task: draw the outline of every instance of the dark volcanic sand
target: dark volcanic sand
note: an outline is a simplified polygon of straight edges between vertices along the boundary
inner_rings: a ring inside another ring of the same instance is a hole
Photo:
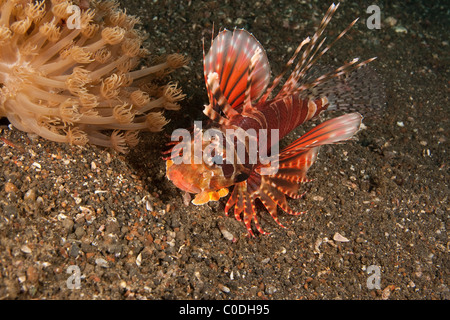
[[[364,121],[366,128],[357,134],[356,142],[324,147],[309,174],[315,180],[304,185],[307,194],[303,200],[288,200],[293,209],[308,211],[304,216],[279,215],[288,229],[279,228],[267,213],[262,213],[263,228],[273,234],[249,238],[243,224],[224,214],[224,200],[204,206],[184,205],[181,192],[164,176],[165,164],[160,157],[169,133],[176,128],[191,126],[193,120],[202,119],[202,109],[207,100],[202,69],[202,36],[209,46],[212,29],[242,27],[253,33],[266,49],[273,73],[277,74],[301,40],[311,34],[330,4],[326,2],[261,0],[257,1],[208,1],[128,1],[121,4],[130,13],[139,16],[150,35],[147,46],[155,54],[178,52],[191,56],[189,68],[173,73],[172,78],[180,83],[187,95],[180,112],[167,113],[173,119],[162,134],[146,133],[137,149],[125,156],[93,146],[81,148],[31,138],[26,134],[4,126],[0,135],[17,145],[15,149],[3,143],[0,148],[0,299],[347,299],[449,299],[448,175],[449,59],[448,18],[444,1],[377,2],[381,9],[382,25],[381,30],[369,30],[365,25],[367,1],[343,1],[328,30],[331,40],[356,17],[362,17],[356,26],[321,60],[321,64],[337,66],[354,57],[379,57],[373,64],[386,84],[387,107],[380,117]],[[75,291],[67,287],[69,265],[77,265],[81,273],[81,288]],[[380,289],[367,288],[368,270],[372,264],[380,269]],[[307,126],[296,130],[287,140],[292,140],[306,130]],[[221,230],[229,231],[237,241],[226,240]],[[336,232],[347,238],[348,242],[333,241]]]

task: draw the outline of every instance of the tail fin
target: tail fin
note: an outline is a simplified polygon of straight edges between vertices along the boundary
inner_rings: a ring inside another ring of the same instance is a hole
[[[367,65],[363,65],[362,67],[349,73],[345,73],[338,77],[330,78],[323,82],[319,81],[317,85],[304,91],[300,92],[300,96],[309,98],[326,97],[329,101],[329,106],[328,110],[335,110],[349,112],[359,112],[366,116],[371,116],[382,110],[386,103],[385,90],[383,82],[375,70]],[[305,81],[307,83],[312,79],[316,78],[316,74],[323,73],[323,68],[318,67],[314,70],[312,70]]]
[[[280,226],[285,227],[279,222],[277,211],[278,206],[289,214],[296,215],[304,212],[294,212],[287,203],[286,195],[292,198],[301,198],[303,194],[298,193],[300,182],[307,182],[306,173],[317,158],[318,148],[322,145],[336,143],[350,139],[359,129],[363,117],[358,113],[351,113],[329,120],[317,126],[295,141],[280,153],[278,161],[266,166],[261,166],[254,170],[247,180],[236,184],[225,208],[226,213],[235,205],[234,212],[236,219],[242,221],[241,212],[249,234],[253,235],[251,227],[251,221],[255,221],[255,226],[260,233],[266,233],[261,227],[255,211],[254,201],[259,198],[272,217]],[[262,174],[263,169],[269,170]]]

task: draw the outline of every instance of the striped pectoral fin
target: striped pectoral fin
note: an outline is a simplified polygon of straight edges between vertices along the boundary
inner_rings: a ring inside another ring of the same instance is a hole
[[[354,113],[335,118],[327,121],[317,126],[295,141],[281,152],[277,164],[277,171],[265,176],[263,176],[262,190],[267,189],[266,193],[286,212],[292,214],[296,214],[287,205],[284,199],[280,195],[286,195],[292,198],[301,198],[303,194],[299,194],[299,183],[311,181],[306,176],[307,172],[317,158],[318,150],[321,145],[335,143],[350,139],[359,129],[362,117],[359,113]],[[262,172],[263,167],[256,170]]]
[[[264,234],[268,234],[261,226],[255,207],[255,200],[259,199],[275,221],[280,227],[287,228],[279,221],[278,214],[278,206],[287,213],[293,215],[297,215],[305,212],[297,212],[291,209],[287,203],[286,195],[293,197],[300,197],[297,192],[298,190],[298,184],[297,180],[303,180],[303,173],[300,178],[288,176],[284,179],[275,175],[267,176],[261,176],[255,170],[246,181],[236,184],[234,189],[225,207],[225,212],[227,212],[234,206],[234,212],[235,216],[238,221],[243,221],[247,229],[248,233],[252,236],[254,235],[251,223],[253,221],[258,232]]]
[[[306,177],[307,172],[317,158],[318,148],[322,145],[346,140],[350,138],[358,131],[362,117],[356,113],[343,116],[327,121],[313,129],[283,150],[280,154],[277,164],[278,170],[274,173],[268,175],[262,176],[260,188],[258,196],[261,200],[275,221],[281,225],[277,217],[277,206],[283,209],[286,213],[294,215],[305,213],[303,212],[296,212],[291,209],[287,203],[286,199],[286,195],[292,198],[300,198],[304,195],[299,192],[299,183],[310,181]],[[262,168],[258,168],[256,172],[262,172]]]
[[[236,183],[230,197],[227,202],[224,210],[227,216],[228,215],[230,210],[234,205],[234,213],[236,220],[241,221],[241,213],[243,209],[243,199],[241,195],[245,193],[246,188],[247,190],[246,181],[242,181],[244,182]]]
[[[247,185],[247,180],[236,184],[231,195],[226,204],[225,209],[227,216],[229,211],[234,205],[234,214],[237,221],[243,221],[250,236],[254,236],[252,228],[252,221],[254,221],[257,230],[262,234],[269,234],[263,230],[258,219],[254,202],[256,198],[254,193],[250,192]]]
[[[299,215],[304,213],[304,211],[295,211],[288,205],[286,196],[297,199],[302,197],[304,193],[299,193],[299,183],[309,181],[306,178],[306,173],[309,168],[315,161],[317,154],[317,148],[309,148],[311,149],[302,150],[295,155],[292,155],[284,160],[279,162],[279,167],[277,172],[269,175],[264,175],[260,176],[259,185],[252,187],[253,193],[242,194],[244,190],[240,189],[241,197],[248,197],[253,201],[259,198],[262,203],[276,223],[281,227],[286,228],[280,221],[278,217],[278,206],[285,212],[291,215]],[[251,212],[257,230],[261,233],[265,233],[260,226],[257,215],[253,212]],[[259,167],[252,175],[258,175],[262,171]],[[248,211],[244,210],[244,222]],[[258,181],[258,179],[253,179],[253,181]]]
[[[267,194],[266,192],[265,192],[261,194],[260,199],[263,204],[270,214],[271,216],[277,224],[283,228],[287,228],[279,221],[277,212],[278,210],[278,206],[276,202],[274,200],[274,195]]]
[[[232,194],[225,207],[226,213],[235,205],[235,216],[240,222],[241,216],[250,235],[253,235],[251,224],[253,220],[258,231],[264,233],[259,222],[254,205],[255,199],[260,199],[272,217],[280,226],[284,227],[279,220],[277,211],[279,207],[288,214],[295,215],[305,213],[293,211],[287,203],[286,197],[299,198],[303,195],[299,193],[299,183],[308,181],[305,174],[317,158],[318,149],[321,145],[339,142],[349,139],[358,131],[362,117],[357,112],[329,120],[319,125],[295,141],[281,152],[275,166],[270,164],[256,168],[246,181],[236,184]],[[262,170],[270,166],[268,171]]]
[[[254,236],[253,232],[251,228],[251,222],[255,215],[255,211],[252,205],[251,194],[248,190],[247,185],[247,181],[243,181],[235,184],[233,191],[225,206],[225,212],[228,216],[230,210],[234,205],[234,216],[237,221],[243,221],[248,231],[249,235]]]

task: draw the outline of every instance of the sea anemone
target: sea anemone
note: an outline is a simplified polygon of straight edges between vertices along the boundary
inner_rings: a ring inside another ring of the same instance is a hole
[[[171,82],[162,86],[155,84],[173,70],[186,64],[186,58],[179,54],[172,54],[153,66],[135,70],[142,58],[148,56],[148,51],[141,46],[146,34],[134,27],[140,22],[138,18],[126,14],[115,1],[79,1],[75,3],[63,0],[40,1],[22,0],[0,0],[0,117],[7,117],[10,123],[19,130],[34,133],[49,140],[79,145],[89,143],[112,148],[123,153],[138,143],[138,132],[142,130],[160,131],[167,122],[163,114],[163,109],[176,110],[180,108],[177,102],[184,97],[177,85]]]

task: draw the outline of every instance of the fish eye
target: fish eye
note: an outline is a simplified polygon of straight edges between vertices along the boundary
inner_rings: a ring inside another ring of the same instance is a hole
[[[223,159],[221,155],[216,155],[211,159],[213,164],[215,165],[219,165],[223,164]]]

